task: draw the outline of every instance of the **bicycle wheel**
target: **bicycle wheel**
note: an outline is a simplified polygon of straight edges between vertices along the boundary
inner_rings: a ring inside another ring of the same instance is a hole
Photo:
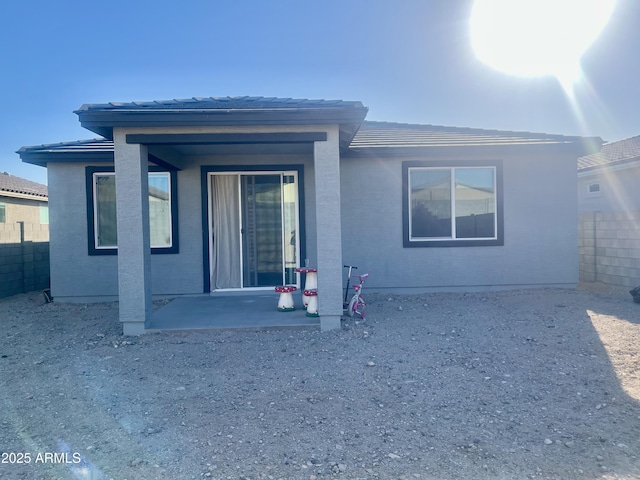
[[[356,312],[358,313],[362,320],[366,319],[365,318],[365,312],[364,312],[366,304],[364,298],[360,295],[359,298],[358,304],[356,308]]]
[[[353,317],[357,310],[359,302],[359,297],[356,293],[351,299],[348,308],[347,312],[350,317]]]

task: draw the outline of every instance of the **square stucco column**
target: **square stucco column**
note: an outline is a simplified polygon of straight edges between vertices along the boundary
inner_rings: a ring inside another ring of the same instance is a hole
[[[317,244],[318,290],[318,310],[322,331],[340,328],[340,321],[342,313],[342,249],[341,226],[340,179],[339,131],[337,126],[328,130],[327,141],[314,143],[314,168],[316,199]]]
[[[118,259],[119,318],[122,323],[124,335],[139,335],[143,333],[152,312],[150,257],[149,210],[148,195],[148,158],[146,146],[135,144],[127,144],[125,132],[115,130],[114,135],[114,164],[115,162]]]

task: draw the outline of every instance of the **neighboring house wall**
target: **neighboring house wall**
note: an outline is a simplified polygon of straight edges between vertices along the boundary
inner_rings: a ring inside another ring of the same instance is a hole
[[[49,230],[48,219],[48,205],[46,201],[33,200],[0,195],[0,203],[4,212],[0,226],[0,298],[39,289],[47,288],[49,284]]]
[[[607,212],[640,210],[640,165],[623,168],[608,167],[604,166],[587,172],[579,171],[578,182],[578,188],[579,208],[580,212],[591,211],[598,211]],[[599,185],[599,192],[589,192],[589,186]]]
[[[581,281],[590,282],[596,281],[614,285],[633,287],[640,285],[640,187],[640,162],[637,158],[638,149],[635,137],[603,146],[600,156],[611,161],[578,170],[579,232],[579,268]],[[626,147],[621,152],[630,158],[622,159],[613,156],[620,147]],[[598,157],[592,155],[586,159]],[[579,167],[585,165],[579,161]]]
[[[378,158],[347,158],[342,163],[342,201],[343,261],[360,267],[361,271],[372,271],[367,286],[387,291],[419,291],[491,289],[537,286],[574,286],[578,280],[575,156],[551,153],[524,155],[518,152],[506,155],[499,150],[476,149],[484,153],[452,157],[409,157],[400,159]],[[504,246],[404,248],[402,228],[402,160],[441,160],[446,167],[447,161],[472,160],[478,164],[502,158],[503,166]]]
[[[592,282],[597,281],[609,284],[630,287],[640,286],[640,209],[626,212],[582,212],[579,217],[579,241],[580,281]]]

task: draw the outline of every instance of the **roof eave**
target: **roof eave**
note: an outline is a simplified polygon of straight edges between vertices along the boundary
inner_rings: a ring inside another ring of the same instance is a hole
[[[549,152],[574,154],[576,158],[599,150],[602,140],[597,137],[587,137],[567,142],[523,143],[478,144],[426,145],[402,146],[350,147],[345,153],[347,157],[391,157],[395,156],[402,157],[421,155],[438,155],[442,156],[463,155],[471,153],[477,153],[479,149],[488,152],[495,152],[501,154],[518,153],[524,150],[528,152],[543,153]]]
[[[598,172],[607,171],[617,171],[640,166],[640,157],[634,157],[596,165],[587,166],[589,167],[578,168],[578,175],[583,176],[593,174]]]
[[[0,197],[6,197],[24,199],[41,201],[48,202],[48,196],[46,195],[31,194],[27,193],[10,191],[11,190],[0,190]]]
[[[23,147],[17,152],[21,158],[22,162],[39,166],[46,167],[48,162],[67,162],[71,163],[84,162],[113,162],[113,151],[102,151],[98,152],[90,151],[65,152],[41,151],[31,151],[27,150]]]
[[[246,126],[269,125],[320,125],[337,124],[341,126],[341,143],[348,144],[367,114],[368,108],[363,106],[311,108],[240,109],[158,109],[146,110],[125,108],[125,109],[93,109],[84,107],[75,111],[83,127],[108,139],[113,139],[113,127],[166,127],[189,126]]]

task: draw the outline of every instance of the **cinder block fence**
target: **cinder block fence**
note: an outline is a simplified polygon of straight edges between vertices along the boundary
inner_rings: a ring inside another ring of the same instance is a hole
[[[49,232],[48,225],[41,225],[21,222],[0,224],[0,299],[13,295],[30,291],[44,289],[49,286]]]
[[[582,212],[579,217],[579,269],[580,281],[591,282],[597,281],[613,285],[632,287],[640,285],[640,211],[630,211],[628,212]]]

